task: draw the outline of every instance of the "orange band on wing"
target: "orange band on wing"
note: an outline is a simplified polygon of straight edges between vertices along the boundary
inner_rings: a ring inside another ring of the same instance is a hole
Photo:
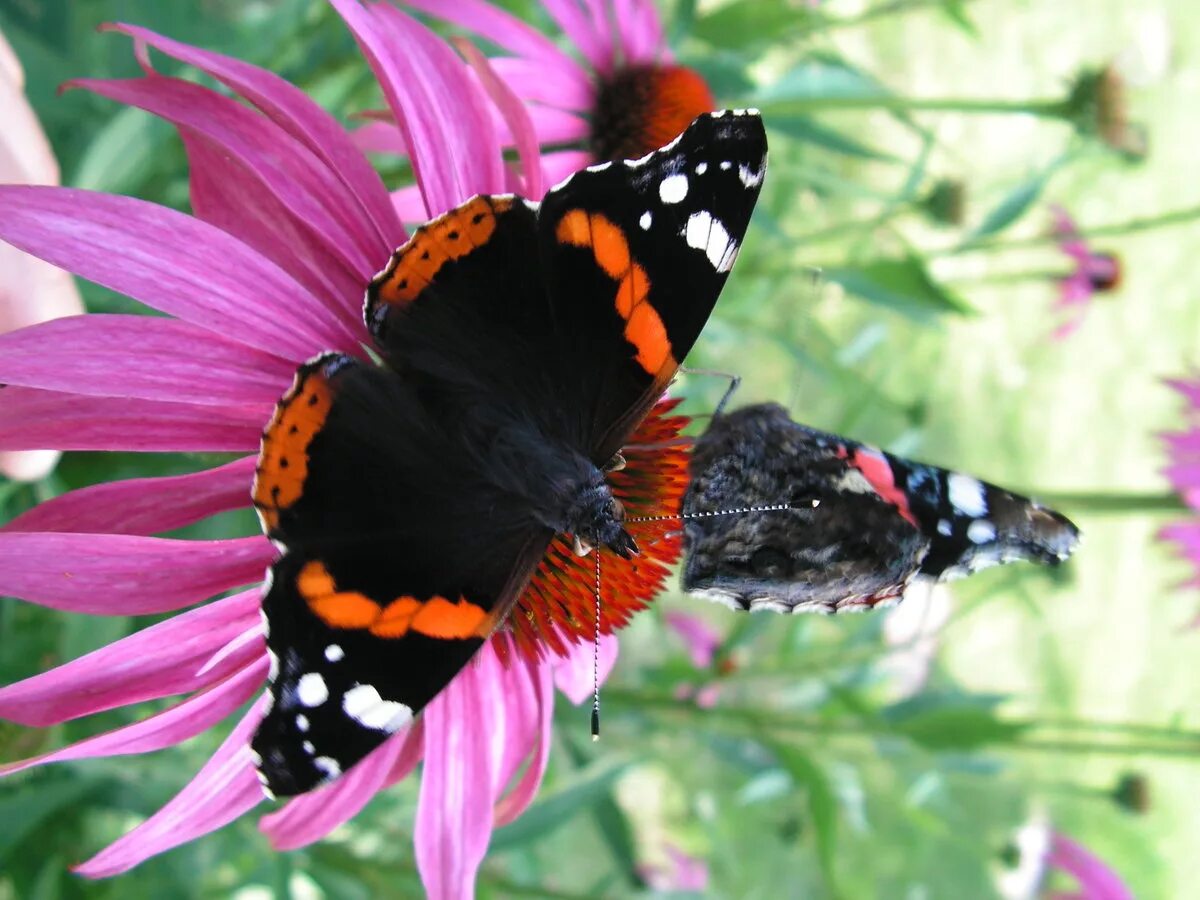
[[[324,425],[332,404],[332,392],[323,374],[317,369],[301,369],[288,393],[279,401],[274,414],[263,435],[252,493],[253,503],[268,534],[278,526],[279,510],[288,508],[301,497],[308,472],[308,446]]]
[[[445,263],[458,259],[487,242],[495,230],[497,217],[511,208],[512,200],[505,198],[478,196],[424,225],[413,234],[412,238],[395,253],[387,269],[373,282],[378,300],[388,304],[401,304],[411,302],[427,287]]]
[[[656,310],[647,300],[650,289],[650,281],[644,269],[632,260],[629,244],[622,229],[605,216],[580,209],[574,209],[567,212],[559,221],[555,234],[559,243],[591,249],[595,262],[610,277],[618,282],[614,302],[615,309],[626,323],[624,337],[637,349],[636,360],[645,371],[656,377],[668,366],[673,369],[677,367],[665,326]]]
[[[397,598],[385,606],[358,592],[338,591],[334,579],[322,563],[314,560],[305,564],[296,580],[297,589],[311,611],[326,624],[333,628],[368,631],[374,636],[386,639],[400,639],[410,631],[441,639],[462,639],[489,636],[492,624],[488,611],[462,597],[456,602],[437,595],[425,600],[406,595]]]

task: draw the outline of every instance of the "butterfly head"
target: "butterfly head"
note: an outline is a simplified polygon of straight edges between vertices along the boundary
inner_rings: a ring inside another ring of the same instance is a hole
[[[639,549],[633,538],[624,528],[625,512],[619,500],[612,495],[611,489],[602,476],[589,482],[580,489],[567,513],[564,531],[574,537],[576,553],[586,555],[594,546],[605,546],[623,558],[628,559],[639,553]]]

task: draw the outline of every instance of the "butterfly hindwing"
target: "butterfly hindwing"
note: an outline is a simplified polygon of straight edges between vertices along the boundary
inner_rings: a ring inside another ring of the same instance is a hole
[[[899,599],[913,578],[941,579],[1021,558],[1053,564],[1070,556],[1079,532],[1065,517],[1034,502],[967,475],[906,460],[860,443],[794,423],[782,407],[765,403],[716,417],[693,451],[684,515],[734,511],[685,521],[684,589],[746,609],[837,611],[868,608]],[[789,503],[789,510],[737,513],[739,509]]]
[[[283,553],[272,568],[262,604],[272,665],[269,683],[272,704],[252,743],[267,787],[275,795],[297,794],[339,775],[406,723],[462,668],[486,639],[529,576],[550,536],[546,531],[496,516],[486,534],[464,527],[460,517],[483,517],[497,496],[472,474],[473,462],[439,424],[429,420],[402,380],[379,368],[330,353],[302,367],[264,435],[254,494],[265,529]],[[453,512],[444,509],[446,491],[465,490]]]

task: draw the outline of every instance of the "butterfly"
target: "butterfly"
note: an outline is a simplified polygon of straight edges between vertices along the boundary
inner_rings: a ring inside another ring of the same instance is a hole
[[[269,795],[297,795],[339,776],[408,722],[447,684],[503,622],[557,535],[571,535],[579,554],[599,546],[628,559],[640,552],[605,474],[622,466],[621,449],[659,400],[703,327],[737,256],[766,170],[766,134],[756,110],[703,114],[670,144],[638,160],[591,165],[550,190],[540,204],[511,195],[478,196],[418,229],[368,288],[364,314],[380,364],[331,352],[303,364],[264,433],[252,495],[264,529],[280,551],[264,586],[263,607],[270,664],[267,711],[252,741],[257,769]]]
[[[867,609],[898,602],[911,581],[949,579],[1015,560],[1030,560],[1053,565],[1068,559],[1079,541],[1079,531],[1066,517],[1027,498],[965,474],[908,460],[857,442],[796,423],[780,405],[762,403],[715,416],[706,432],[696,442],[689,465],[690,482],[683,503],[685,561],[682,578],[684,590],[744,610],[836,612]]]

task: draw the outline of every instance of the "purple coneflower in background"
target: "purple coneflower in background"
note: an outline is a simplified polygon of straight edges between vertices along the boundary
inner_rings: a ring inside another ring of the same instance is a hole
[[[1068,336],[1078,328],[1096,293],[1106,293],[1114,290],[1120,285],[1121,271],[1120,261],[1116,254],[1092,250],[1080,234],[1075,223],[1062,206],[1054,205],[1052,209],[1054,235],[1058,240],[1059,249],[1072,260],[1074,267],[1069,274],[1059,279],[1059,296],[1054,307],[1065,314],[1066,318],[1054,331],[1053,338],[1060,340]]]
[[[25,97],[23,69],[5,38],[0,33],[0,120],[4,123],[0,133],[0,183],[58,184],[59,170],[51,148],[33,110]],[[12,247],[0,245],[0,334],[39,322],[84,312],[82,302],[70,275]],[[29,450],[16,452],[0,452],[0,474],[16,480],[33,481],[45,476],[55,464],[60,454],[47,450]]]
[[[1038,815],[1019,829],[1014,840],[1015,865],[1002,872],[997,879],[997,891],[1007,900],[1035,900],[1042,897],[1051,900],[1133,900],[1133,893],[1109,865],[1077,842],[1054,829],[1044,815]],[[1046,884],[1057,870],[1075,880],[1075,889],[1067,891],[1049,889]]]
[[[1169,380],[1168,384],[1186,399],[1188,406],[1186,430],[1164,434],[1169,463],[1164,472],[1184,503],[1197,514],[1188,519],[1168,525],[1160,530],[1159,536],[1176,544],[1181,553],[1196,567],[1196,573],[1186,584],[1192,587],[1200,587],[1200,376],[1189,379]]]
[[[553,40],[514,16],[484,0],[405,0],[408,6],[454,24],[500,47],[503,53],[477,65],[485,82],[495,78],[526,105],[536,143],[542,148],[542,171],[546,184],[554,184],[572,172],[596,161],[639,157],[669,142],[699,114],[712,110],[716,101],[704,79],[693,70],[675,63],[664,42],[662,25],[652,0],[542,0],[542,5],[578,53],[579,59],[563,51]],[[355,133],[363,149],[394,153],[406,153],[403,137],[386,116]],[[421,217],[412,190],[396,192],[397,206],[405,220]],[[516,145],[524,137],[500,125],[504,142]]]
[[[110,27],[132,38],[145,77],[118,81],[76,81],[72,85],[141,108],[176,125],[189,155],[193,217],[133,198],[76,190],[8,185],[0,188],[0,238],[69,271],[136,299],[167,316],[91,315],[66,318],[0,336],[0,450],[56,449],[234,453],[234,461],[194,474],[113,482],[77,490],[41,504],[0,529],[0,593],[66,612],[124,616],[174,612],[225,592],[251,587],[192,609],[55,669],[0,689],[0,718],[41,728],[139,702],[186,694],[188,698],[143,721],[1,769],[6,774],[49,762],[157,751],[202,733],[260,694],[267,671],[257,584],[275,552],[263,535],[208,542],[153,537],[224,511],[247,506],[261,431],[299,363],[327,349],[363,356],[368,337],[361,314],[365,286],[407,236],[381,179],[339,123],[289,82],[247,63],[180,43],[133,25]],[[523,612],[557,633],[556,657],[531,652],[521,615],[513,633],[493,639],[417,720],[340,779],[267,815],[261,825],[276,848],[295,848],[319,839],[354,815],[374,794],[424,764],[415,828],[415,856],[427,892],[434,897],[470,896],[494,826],[514,819],[531,801],[546,769],[555,683],[578,703],[592,690],[591,629],[582,655],[570,652],[579,636],[547,614],[551,602],[570,605],[569,565],[550,555],[542,563],[565,586],[550,598],[531,587],[521,601]],[[431,32],[389,5],[330,0],[358,40],[402,131],[427,209],[440,213],[478,192],[539,188],[505,168],[489,96],[459,58]],[[261,715],[261,701],[253,704],[201,772],[163,809],[76,870],[90,877],[110,876],[226,824],[264,800],[247,745]],[[640,576],[614,566],[601,627],[608,632],[656,592],[676,544],[660,541],[657,559],[643,558]],[[656,497],[682,490],[683,454],[670,451],[665,468],[625,470]],[[152,70],[150,47],[217,79],[238,98]],[[686,420],[650,418],[651,443]],[[503,102],[512,130],[523,131],[521,104]],[[615,640],[603,639],[600,678],[615,660]],[[586,579],[577,592],[589,610],[592,595]]]

